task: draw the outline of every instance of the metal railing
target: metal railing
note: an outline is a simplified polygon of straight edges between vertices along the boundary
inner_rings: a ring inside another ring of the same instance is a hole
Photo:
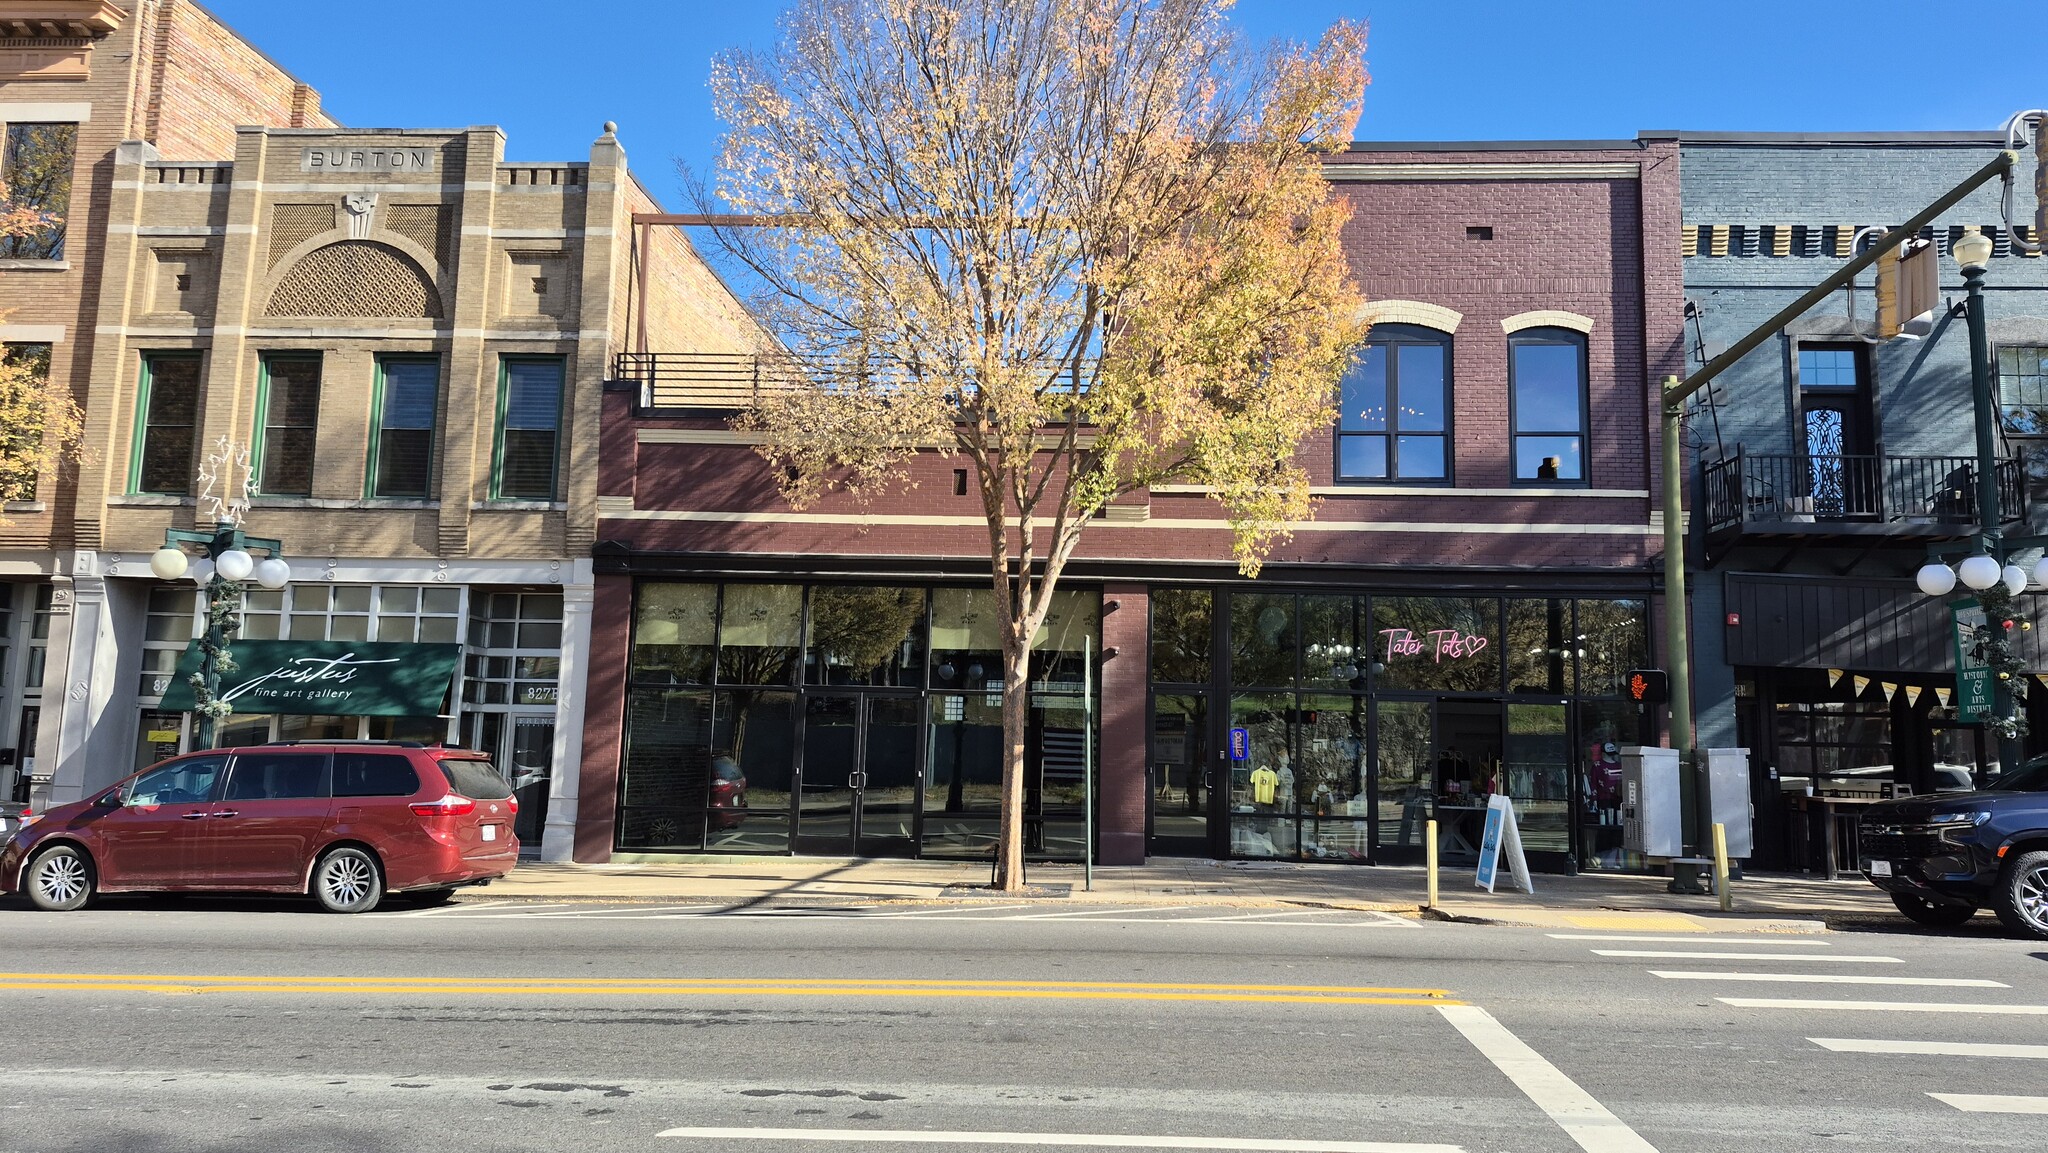
[[[1848,454],[1757,454],[1738,451],[1733,457],[1703,467],[1704,497],[1709,532],[1750,524],[1846,523],[1954,525],[1960,528],[1977,524],[1976,458],[1959,456],[1887,456]],[[1996,465],[2003,523],[2024,519],[2026,512],[2023,459],[2010,456]]]
[[[751,407],[776,391],[804,387],[832,387],[858,381],[864,386],[883,386],[911,380],[911,374],[900,366],[870,367],[843,361],[745,353],[620,352],[614,355],[612,379],[639,385],[639,410],[733,410]],[[1084,362],[1077,371],[1069,369],[1084,390],[1095,366]]]

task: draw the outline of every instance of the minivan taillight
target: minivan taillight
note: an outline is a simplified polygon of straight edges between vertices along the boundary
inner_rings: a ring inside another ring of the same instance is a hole
[[[475,800],[455,794],[450,794],[434,802],[416,803],[410,806],[412,813],[424,817],[465,815],[475,811]]]
[[[511,814],[517,814],[519,806],[516,796],[507,796],[505,800]]]

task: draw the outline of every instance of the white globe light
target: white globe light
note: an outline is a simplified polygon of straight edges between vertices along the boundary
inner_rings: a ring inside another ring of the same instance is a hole
[[[165,580],[176,580],[185,575],[188,567],[188,558],[182,550],[167,546],[153,553],[149,562],[151,571],[158,577]]]
[[[291,572],[287,563],[277,557],[270,557],[257,564],[254,571],[255,579],[265,589],[281,589],[290,581]]]
[[[246,580],[251,574],[255,565],[253,557],[247,552],[240,549],[230,549],[220,554],[216,562],[216,570],[222,579],[231,582],[240,582]]]
[[[2002,580],[2009,593],[2014,596],[2022,594],[2027,587],[2028,577],[2025,571],[2014,565],[2006,565],[2002,571]]]
[[[202,586],[210,582],[214,574],[215,565],[211,560],[204,558],[198,558],[192,562],[188,575],[194,582]]]
[[[1949,566],[1936,562],[1930,562],[1922,567],[1916,574],[1916,582],[1920,590],[1927,596],[1936,597],[1947,595],[1957,584],[1957,574]]]
[[[2002,580],[2002,566],[1989,556],[1977,555],[1965,559],[1958,567],[1958,574],[1963,584],[1974,590],[1986,590]]]
[[[2033,570],[2032,579],[2034,584],[2048,586],[2048,555],[2044,555],[2042,559],[2038,561]]]

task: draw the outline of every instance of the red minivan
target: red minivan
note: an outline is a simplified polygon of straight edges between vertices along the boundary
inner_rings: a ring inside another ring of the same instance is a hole
[[[39,908],[59,911],[80,908],[94,892],[203,891],[309,893],[330,911],[352,913],[373,909],[387,892],[443,901],[459,887],[486,883],[513,870],[520,853],[512,822],[518,806],[510,787],[483,753],[454,748],[374,741],[288,742],[194,753],[162,762],[83,800],[24,816],[22,826],[0,851],[0,892],[26,892]]]

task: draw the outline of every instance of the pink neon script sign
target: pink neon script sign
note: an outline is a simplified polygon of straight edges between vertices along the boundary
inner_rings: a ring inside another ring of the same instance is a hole
[[[1447,658],[1456,659],[1474,656],[1489,645],[1488,638],[1475,634],[1464,634],[1455,629],[1441,629],[1419,634],[1409,629],[1391,628],[1378,631],[1387,638],[1386,652],[1389,660],[1399,656],[1415,656],[1431,654],[1436,663],[1441,663]]]

